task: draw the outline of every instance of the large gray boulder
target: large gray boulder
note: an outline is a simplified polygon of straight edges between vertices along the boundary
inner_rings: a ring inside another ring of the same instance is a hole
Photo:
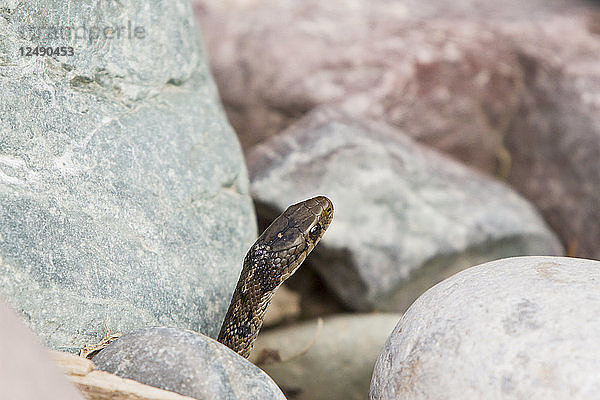
[[[0,10],[0,99],[0,293],[24,318],[28,325],[52,348],[73,351],[101,337],[106,321],[110,330],[126,332],[146,325],[171,325],[216,335],[238,276],[243,255],[255,235],[255,219],[248,191],[247,175],[239,145],[222,112],[188,2],[103,2],[96,8],[83,1],[30,1],[6,3]],[[74,56],[23,57],[18,48],[40,44],[51,46],[74,46]],[[81,30],[69,40],[52,39],[52,27],[73,27]],[[123,26],[122,36],[107,38],[98,28]],[[143,28],[145,35],[127,35],[128,29]]]
[[[420,297],[405,314],[391,334],[375,365],[370,392],[371,400],[456,399],[596,399],[600,390],[600,321],[597,317],[600,313],[600,261],[554,257],[520,257],[494,261],[465,270],[435,286]]]
[[[265,372],[217,341],[194,332],[165,327],[142,328],[116,340],[92,359],[99,369],[149,385],[172,391],[201,400],[285,400],[283,393]]]
[[[308,115],[285,132],[254,148],[247,157],[251,178],[252,191],[260,213],[275,215],[296,199],[322,194],[332,199],[336,209],[334,221],[310,260],[327,283],[349,307],[362,310],[404,311],[419,294],[434,284],[463,268],[494,259],[517,255],[561,255],[561,245],[531,205],[506,185],[482,175],[416,143],[387,126],[355,118],[331,108],[320,108]]]

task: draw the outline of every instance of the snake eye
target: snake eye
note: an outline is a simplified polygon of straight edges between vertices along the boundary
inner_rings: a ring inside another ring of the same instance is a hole
[[[309,234],[310,238],[314,241],[317,240],[321,231],[321,227],[320,224],[316,224],[315,226],[310,229]]]

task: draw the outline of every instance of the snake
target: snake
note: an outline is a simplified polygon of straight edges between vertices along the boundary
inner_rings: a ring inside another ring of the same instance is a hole
[[[244,358],[248,358],[262,325],[267,308],[277,288],[296,271],[323,236],[333,219],[333,203],[326,196],[317,196],[290,206],[268,226],[246,253],[239,278],[218,336],[218,341],[231,349]]]

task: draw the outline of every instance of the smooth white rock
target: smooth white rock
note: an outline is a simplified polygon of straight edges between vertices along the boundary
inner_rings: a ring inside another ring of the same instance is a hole
[[[467,269],[436,285],[416,300],[394,329],[376,363],[369,395],[372,400],[399,399],[595,399],[600,391],[600,261],[558,257],[517,257],[498,260]]]

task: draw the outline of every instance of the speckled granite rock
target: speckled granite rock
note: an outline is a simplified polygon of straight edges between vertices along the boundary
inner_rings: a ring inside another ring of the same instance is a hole
[[[370,392],[371,400],[414,399],[596,399],[600,390],[600,321],[597,317],[600,313],[600,261],[554,257],[518,257],[490,262],[461,272],[430,289],[413,304],[393,331],[375,365]]]
[[[248,191],[247,175],[238,142],[223,114],[206,64],[188,1],[104,2],[96,8],[83,1],[68,2],[34,0],[8,3],[0,8],[0,142],[0,293],[17,309],[31,328],[52,348],[73,351],[101,337],[106,319],[111,331],[128,331],[146,325],[173,325],[216,335],[241,268],[241,259],[256,233],[253,210]],[[19,46],[36,46],[52,26],[86,27],[88,33],[94,32],[90,20],[102,26],[144,27],[145,37],[105,38],[43,41],[47,46],[74,46],[73,57],[21,57]]]
[[[0,298],[0,399],[7,399],[31,400],[48,399],[83,400],[83,396],[71,385],[60,371],[51,361],[49,356],[38,340],[9,309],[4,301]]]
[[[285,400],[284,396],[274,382],[260,369],[225,346],[208,337],[191,332],[173,328],[157,327],[138,330],[122,337],[110,345],[93,358],[97,368],[126,378],[202,400],[241,399],[252,399],[261,400],[278,399]]]
[[[489,260],[516,255],[562,255],[561,245],[530,204],[507,186],[470,170],[438,153],[425,148],[386,126],[356,119],[331,108],[321,108],[308,115],[285,132],[254,148],[247,157],[251,178],[251,187],[260,214],[276,214],[295,199],[324,194],[333,200],[336,210],[335,219],[320,245],[311,256],[311,262],[330,287],[350,306],[356,309],[403,310],[421,293],[434,284],[463,268]]]
[[[369,388],[374,363],[383,345],[400,318],[400,314],[365,314],[363,315],[342,315],[324,318],[321,327],[316,320],[264,332],[258,338],[250,361],[265,361],[259,364],[277,383],[291,400],[362,400],[366,398]],[[276,353],[283,362],[272,358]]]

